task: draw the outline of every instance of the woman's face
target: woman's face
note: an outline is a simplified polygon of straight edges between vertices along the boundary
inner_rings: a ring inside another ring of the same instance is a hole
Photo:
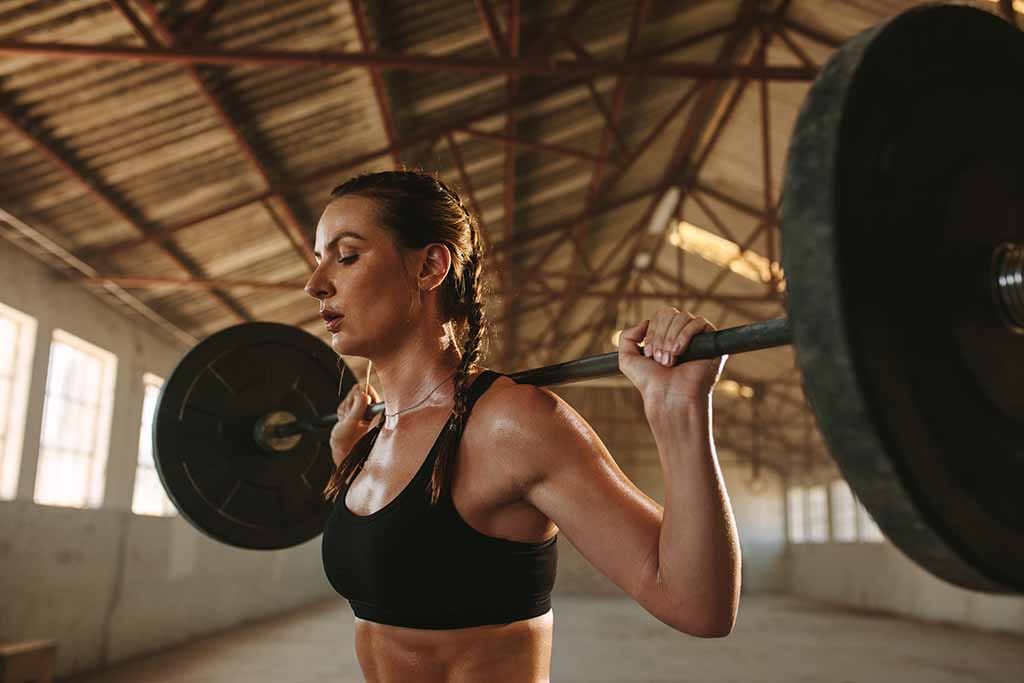
[[[410,332],[413,323],[423,314],[420,288],[432,289],[436,286],[430,276],[432,258],[427,254],[437,250],[429,248],[413,251],[400,249],[391,233],[379,225],[374,201],[360,196],[346,195],[328,203],[316,228],[314,254],[318,264],[304,288],[307,293],[319,300],[321,312],[331,336],[331,345],[337,353],[372,358],[398,346]]]

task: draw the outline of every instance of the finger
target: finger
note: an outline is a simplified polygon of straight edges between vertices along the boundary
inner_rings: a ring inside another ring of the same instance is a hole
[[[671,323],[667,332],[665,345],[670,357],[670,362],[674,362],[680,351],[680,336],[682,331],[692,318],[691,314],[687,313],[676,316]]]
[[[648,357],[654,357],[656,340],[660,330],[664,323],[663,320],[664,316],[663,309],[659,309],[653,315],[644,340],[644,355]]]
[[[683,314],[673,307],[666,307],[660,309],[656,318],[656,323],[652,341],[651,342],[652,349],[649,355],[658,362],[667,365],[668,361],[669,338],[667,334],[672,325],[674,320],[679,317],[685,318],[688,314]]]
[[[365,421],[371,419],[366,416],[366,413],[370,405],[371,405],[375,402],[371,394],[367,393],[361,394],[361,400],[359,402],[359,417],[361,421]]]
[[[664,349],[668,357],[667,364],[672,365],[679,354],[679,348],[680,334],[687,324],[695,318],[690,312],[686,312],[675,315],[671,321],[665,334],[664,345]]]
[[[694,336],[703,332],[707,329],[707,321],[702,318],[695,318],[687,323],[680,332],[678,339],[678,347],[680,350],[677,355],[681,355],[688,347]]]
[[[643,339],[643,354],[649,357],[654,351],[654,337],[657,333],[657,327],[659,324],[659,317],[662,311],[656,310],[650,319],[650,325],[647,326],[647,333]]]
[[[620,335],[618,350],[621,355],[628,356],[642,356],[643,354],[638,344],[643,340],[647,332],[651,320],[645,320],[635,326],[624,329]]]
[[[344,415],[348,413],[354,392],[350,390],[343,400],[338,404],[336,413],[339,415]]]

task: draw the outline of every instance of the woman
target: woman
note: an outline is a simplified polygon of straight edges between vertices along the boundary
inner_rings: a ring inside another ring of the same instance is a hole
[[[404,171],[358,176],[335,189],[316,229],[315,254],[318,264],[304,289],[318,300],[336,352],[368,358],[377,370],[379,390],[352,391],[341,404],[330,442],[337,467],[324,495],[335,502],[322,539],[325,571],[334,588],[349,600],[355,615],[355,650],[367,681],[548,681],[553,621],[550,600],[557,558],[556,536],[560,529],[589,561],[659,620],[682,632],[706,638],[730,633],[739,601],[740,554],[732,513],[710,439],[710,397],[724,358],[672,366],[668,353],[680,354],[694,335],[713,327],[704,319],[667,308],[621,334],[618,357],[623,372],[641,393],[666,476],[664,509],[638,489],[619,468],[593,430],[569,405],[547,389],[521,384],[478,365],[486,326],[482,310],[481,241],[478,226],[453,190],[430,175]],[[375,426],[361,419],[368,403],[382,399],[387,407]]]

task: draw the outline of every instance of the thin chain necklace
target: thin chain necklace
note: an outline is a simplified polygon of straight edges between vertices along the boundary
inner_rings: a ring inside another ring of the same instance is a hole
[[[422,400],[412,406],[393,413],[384,412],[386,417],[393,417],[412,410],[423,403],[441,386],[458,372],[457,370],[447,377],[430,391]]]

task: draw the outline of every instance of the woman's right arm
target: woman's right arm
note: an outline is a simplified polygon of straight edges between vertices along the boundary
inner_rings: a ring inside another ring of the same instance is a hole
[[[363,419],[366,409],[370,404],[379,400],[377,393],[370,384],[365,392],[359,385],[354,385],[347,395],[338,406],[337,411],[339,419],[332,429],[330,437],[330,444],[333,460],[337,468],[351,449],[373,426],[375,418],[367,420]]]

